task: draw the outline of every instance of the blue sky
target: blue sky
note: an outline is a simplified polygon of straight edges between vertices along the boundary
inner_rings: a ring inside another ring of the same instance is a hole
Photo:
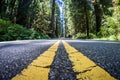
[[[64,20],[64,1],[62,0],[56,0],[57,5],[58,4],[60,11],[60,17],[63,22]]]
[[[64,0],[56,0],[57,5],[58,4],[60,11],[60,17],[62,26],[61,24],[61,31],[63,32],[60,32],[64,34],[65,32],[65,25],[64,12],[65,12],[64,7]]]

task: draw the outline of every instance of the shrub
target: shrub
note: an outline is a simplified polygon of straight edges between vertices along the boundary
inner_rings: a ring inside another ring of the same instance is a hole
[[[117,24],[114,19],[115,18],[110,17],[106,17],[102,25],[101,30],[99,34],[99,36],[104,37],[109,37],[113,35],[115,35],[116,37],[117,33]]]
[[[85,39],[86,38],[86,34],[82,33],[78,33],[74,36],[72,36],[76,39]]]
[[[50,38],[48,36],[44,34],[33,29],[28,29],[20,25],[11,23],[10,21],[7,21],[0,19],[0,41],[4,41],[8,40],[6,41],[11,40],[18,40],[33,39],[41,39]]]
[[[11,25],[10,21],[7,21],[0,19],[0,41],[2,41],[6,39],[4,37],[8,36],[6,35],[7,36],[3,35],[7,33],[7,28]]]
[[[73,37],[76,39],[91,39],[96,38],[96,35],[92,33],[89,33],[89,37],[86,37],[88,36],[84,33],[78,33]]]

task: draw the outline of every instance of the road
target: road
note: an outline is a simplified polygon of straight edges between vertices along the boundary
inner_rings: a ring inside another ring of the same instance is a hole
[[[71,40],[67,40],[68,43],[72,45],[71,46],[75,47],[75,48],[81,52],[86,56],[96,63],[98,65],[104,69],[108,72],[113,76],[117,78],[118,79],[120,79],[120,42],[104,41],[98,41],[82,40],[77,40],[73,41]]]
[[[113,80],[120,79],[120,42],[106,41],[85,40],[24,40],[22,41],[14,41],[4,42],[0,42],[0,80],[48,80],[96,80],[101,80],[101,79],[105,80],[110,79],[108,80]]]

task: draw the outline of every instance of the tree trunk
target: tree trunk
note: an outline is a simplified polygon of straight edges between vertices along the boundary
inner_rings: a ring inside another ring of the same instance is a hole
[[[29,16],[29,12],[27,11],[29,11],[29,7],[32,2],[32,0],[18,0],[19,4],[18,5],[17,17],[16,20],[17,18],[16,23],[17,23],[22,25],[28,27],[28,21],[29,17],[27,16]]]
[[[57,38],[58,36],[58,20],[56,16],[56,27],[55,34]]]
[[[87,37],[89,37],[89,23],[88,14],[87,5],[85,3],[85,7],[84,5],[85,9],[85,13],[86,19],[86,27]]]
[[[0,0],[0,18],[4,18],[6,15],[7,3],[6,5],[5,0]]]
[[[53,1],[52,4],[52,10],[51,23],[51,27],[50,28],[52,29],[50,29],[52,33],[51,32],[52,36],[50,37],[54,37],[54,25],[55,17],[54,19],[55,15],[55,0],[51,0]]]
[[[94,3],[95,14],[96,22],[96,35],[100,30],[102,18],[101,12],[102,14],[102,12],[98,3]]]
[[[10,3],[10,15],[9,16],[11,21],[14,22],[15,13],[16,13],[14,9],[16,0],[12,0]]]

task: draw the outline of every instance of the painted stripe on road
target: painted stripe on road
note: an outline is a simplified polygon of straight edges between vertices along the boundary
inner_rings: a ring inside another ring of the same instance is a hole
[[[28,69],[24,69],[21,73],[21,74],[16,75],[12,80],[48,80],[48,76],[50,71],[50,66],[52,63],[56,52],[58,48],[59,42],[61,41],[59,41],[57,42],[46,51],[43,53],[35,60],[26,68]]]
[[[76,76],[78,80],[117,80],[113,77],[107,72],[102,68],[100,67],[91,60],[84,55],[73,47],[68,44],[67,42],[63,41],[62,41],[67,52],[69,57],[73,64],[73,69],[75,73],[76,71]]]

